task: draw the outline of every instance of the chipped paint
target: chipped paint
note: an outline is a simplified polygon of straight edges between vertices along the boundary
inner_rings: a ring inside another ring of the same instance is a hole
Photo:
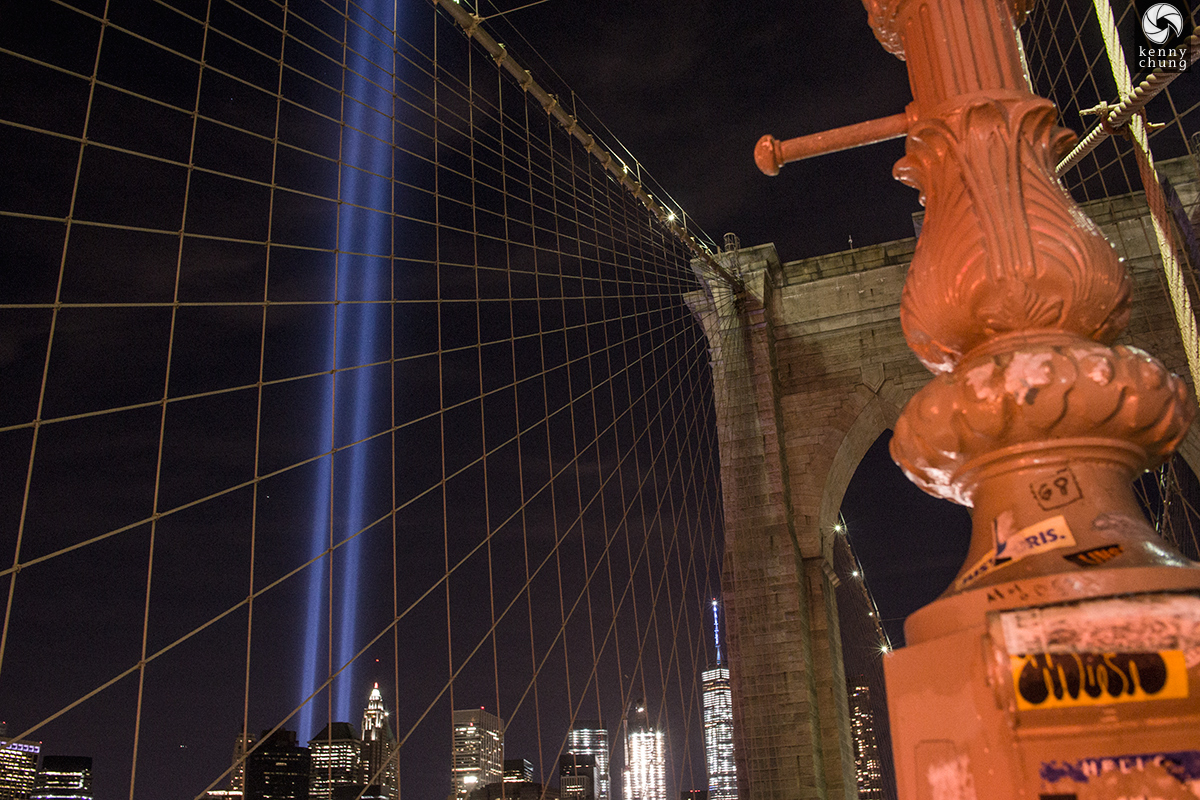
[[[927,770],[926,776],[931,792],[932,800],[976,800],[976,792],[968,755],[960,754],[950,759],[930,764]]]
[[[1012,395],[1018,404],[1032,403],[1036,396],[1038,389],[1051,383],[1052,373],[1049,364],[1055,355],[1050,352],[1016,352],[1004,372],[1004,391]]]
[[[966,379],[968,383],[974,391],[977,398],[986,402],[992,402],[998,398],[1000,394],[992,383],[992,379],[996,370],[994,363],[988,362],[967,371]]]
[[[1123,598],[1114,598],[1000,613],[1000,623],[1006,650],[1011,655],[1027,653],[1098,653],[1182,650],[1188,669],[1200,663],[1200,597],[1187,595],[1155,594]]]
[[[1083,800],[1094,798],[1155,798],[1159,800],[1193,800],[1200,797],[1200,750],[1099,756],[1072,761],[1043,761],[1039,770],[1043,794],[1057,794],[1074,795]]]

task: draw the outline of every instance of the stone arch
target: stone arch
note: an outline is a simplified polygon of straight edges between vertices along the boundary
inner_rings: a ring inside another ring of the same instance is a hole
[[[838,520],[841,504],[846,490],[864,456],[877,439],[886,431],[893,428],[901,410],[876,394],[862,409],[853,423],[843,436],[825,475],[818,515],[818,524],[821,535],[821,551],[826,563],[832,564],[833,555],[832,548],[834,539],[831,535],[834,525]]]

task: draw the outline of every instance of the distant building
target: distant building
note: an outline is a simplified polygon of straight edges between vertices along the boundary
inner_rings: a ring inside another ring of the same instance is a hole
[[[699,789],[684,790],[680,794],[680,800],[709,800],[710,796],[709,790]]]
[[[594,755],[566,754],[559,758],[559,793],[562,800],[596,800],[597,772]]]
[[[202,796],[203,800],[244,800],[245,794],[245,768],[246,754],[253,745],[256,739],[244,732],[238,734],[234,744],[232,766],[228,788],[207,790]]]
[[[309,790],[310,800],[332,800],[334,788],[352,786],[359,790],[365,785],[362,741],[351,724],[346,722],[331,722],[308,743],[311,760]]]
[[[506,783],[533,782],[533,765],[526,759],[521,759],[505,759],[503,765],[502,782]]]
[[[370,795],[364,795],[364,800],[369,796],[380,795],[385,800],[399,800],[399,773],[395,756],[396,738],[391,728],[378,683],[374,683],[363,715],[362,736],[363,760],[365,765],[364,781],[371,785]]]
[[[233,768],[230,776],[229,795],[244,794],[245,782],[245,760],[247,751],[253,746],[255,739],[242,730],[236,738],[233,750]]]
[[[608,733],[601,720],[578,720],[568,733],[566,754],[570,755],[589,756],[594,759],[596,773],[595,800],[610,800],[610,755]]]
[[[503,764],[503,722],[496,716],[482,709],[453,710],[452,715],[453,735],[452,788],[453,796],[458,800],[467,800],[473,792],[492,783],[501,781]]]
[[[34,787],[41,742],[7,738],[7,726],[0,726],[0,800],[27,800]]]
[[[667,800],[666,785],[665,740],[664,732],[650,725],[648,713],[644,701],[639,700],[630,706],[625,718],[625,759],[623,800]]]
[[[730,673],[728,667],[720,665],[703,671],[701,675],[702,683],[705,747],[709,785],[708,800],[737,800],[738,795],[733,743],[733,721]]]
[[[29,796],[30,800],[93,800],[92,787],[92,758],[80,756],[45,755],[42,759],[42,765],[36,777],[33,791]]]
[[[875,733],[869,686],[861,678],[851,682],[849,689],[849,707],[851,728],[854,745],[859,800],[882,800],[885,796],[882,768]]]
[[[709,785],[706,800],[737,800],[738,795],[733,738],[733,720],[730,672],[723,659],[719,634],[719,602],[714,598],[712,602],[716,664],[701,673],[706,761]]]
[[[256,749],[247,756],[245,774],[245,800],[308,800],[311,765],[311,756],[307,748],[298,746],[296,732],[280,729],[269,735],[264,732]]]

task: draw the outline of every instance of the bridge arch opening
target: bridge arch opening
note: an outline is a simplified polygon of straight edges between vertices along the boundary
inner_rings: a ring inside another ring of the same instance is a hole
[[[860,577],[873,597],[889,640],[897,647],[904,643],[903,619],[939,596],[949,585],[965,560],[970,538],[971,521],[968,509],[927,495],[907,479],[887,451],[893,433],[890,429],[881,432],[864,454],[844,492],[840,509],[843,529],[832,534],[845,540],[861,570]]]

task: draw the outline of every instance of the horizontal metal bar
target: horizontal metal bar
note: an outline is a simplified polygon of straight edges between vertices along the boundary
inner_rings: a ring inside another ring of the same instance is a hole
[[[867,121],[790,139],[782,142],[769,134],[762,137],[755,147],[755,161],[761,171],[770,176],[777,175],[784,164],[820,155],[831,153],[901,137],[906,135],[912,121],[911,114],[907,111],[890,116]]]

